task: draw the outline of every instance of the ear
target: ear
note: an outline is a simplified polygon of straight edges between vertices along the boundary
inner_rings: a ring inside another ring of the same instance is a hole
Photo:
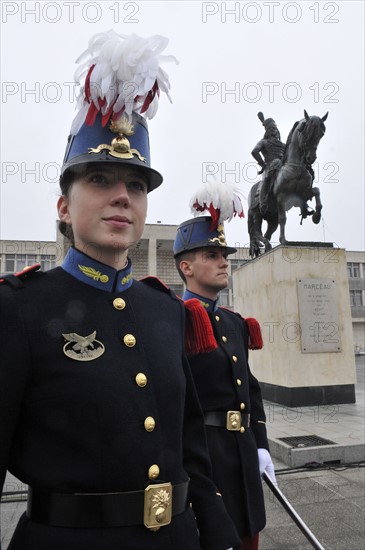
[[[193,273],[193,270],[191,262],[187,260],[181,260],[179,267],[181,271],[184,275],[187,278],[191,277]]]
[[[325,120],[326,122],[326,120],[328,116],[328,111],[322,118],[323,123]]]
[[[68,207],[68,201],[67,197],[63,196],[60,196],[57,202],[57,206],[58,214],[60,221],[62,221],[68,224],[71,224],[71,219]]]
[[[308,121],[310,117],[309,116],[307,112],[306,111],[305,109],[304,111],[304,115],[306,120]]]

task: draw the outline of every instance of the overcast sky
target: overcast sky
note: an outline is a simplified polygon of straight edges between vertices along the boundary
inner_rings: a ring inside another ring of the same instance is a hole
[[[0,239],[55,240],[56,203],[58,191],[58,174],[75,108],[73,80],[75,61],[93,34],[113,28],[116,32],[146,36],[161,34],[171,39],[165,52],[175,55],[181,63],[163,66],[170,76],[173,105],[163,95],[156,117],[149,122],[152,163],[164,176],[164,185],[149,195],[148,223],[177,224],[190,217],[188,202],[195,189],[200,186],[208,171],[214,171],[218,180],[235,182],[243,196],[244,209],[247,215],[247,196],[257,177],[256,163],[251,154],[252,147],[263,137],[264,129],[257,117],[258,110],[275,119],[284,142],[295,121],[303,118],[303,110],[322,117],[328,110],[327,131],[318,147],[315,173],[323,204],[323,219],[316,227],[309,218],[300,226],[299,209],[293,209],[288,213],[287,236],[289,240],[326,241],[349,250],[364,250],[364,70],[364,1],[238,2],[87,2],[75,2],[1,2],[2,20],[2,127],[1,142],[2,166]],[[246,246],[248,242],[247,216],[243,221],[236,219],[225,226],[229,243]],[[273,237],[273,245],[278,242],[278,230]]]

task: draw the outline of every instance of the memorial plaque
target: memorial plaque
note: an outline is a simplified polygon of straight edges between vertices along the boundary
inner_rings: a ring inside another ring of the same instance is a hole
[[[340,330],[336,282],[332,279],[308,278],[299,278],[297,282],[299,309],[299,315],[301,330],[301,345],[303,353],[333,352],[337,352],[341,351]]]

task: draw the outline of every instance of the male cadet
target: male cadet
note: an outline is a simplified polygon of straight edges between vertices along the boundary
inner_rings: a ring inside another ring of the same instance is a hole
[[[202,341],[202,331],[213,330],[217,348],[212,351],[189,355],[189,361],[204,414],[208,444],[213,470],[213,479],[222,495],[227,509],[235,523],[242,543],[235,550],[258,549],[259,531],[265,527],[265,512],[261,476],[265,470],[275,480],[274,467],[269,453],[265,422],[265,416],[259,383],[250,371],[248,363],[248,348],[257,349],[262,346],[261,334],[257,321],[253,319],[245,320],[238,314],[217,305],[218,292],[228,286],[228,255],[236,252],[235,248],[227,246],[223,224],[215,215],[214,208],[208,208],[213,215],[199,217],[186,221],[179,226],[174,244],[174,253],[177,269],[186,286],[183,299],[188,310],[191,304],[199,301],[204,314],[209,317],[208,328],[204,329],[197,322],[195,338]],[[201,200],[199,204],[209,204],[209,200]],[[198,206],[197,211],[205,209]]]

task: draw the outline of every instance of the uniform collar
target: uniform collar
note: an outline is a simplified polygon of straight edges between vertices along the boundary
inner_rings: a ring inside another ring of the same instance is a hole
[[[183,296],[183,300],[185,301],[192,298],[195,298],[199,300],[204,308],[209,312],[213,312],[218,308],[217,301],[218,300],[212,300],[208,298],[201,296],[186,289]]]
[[[133,281],[132,274],[132,265],[129,257],[127,266],[123,270],[118,271],[111,267],[93,259],[74,248],[70,248],[67,253],[65,258],[61,266],[65,271],[80,281],[101,290],[109,292],[120,292],[126,290],[131,286]]]

